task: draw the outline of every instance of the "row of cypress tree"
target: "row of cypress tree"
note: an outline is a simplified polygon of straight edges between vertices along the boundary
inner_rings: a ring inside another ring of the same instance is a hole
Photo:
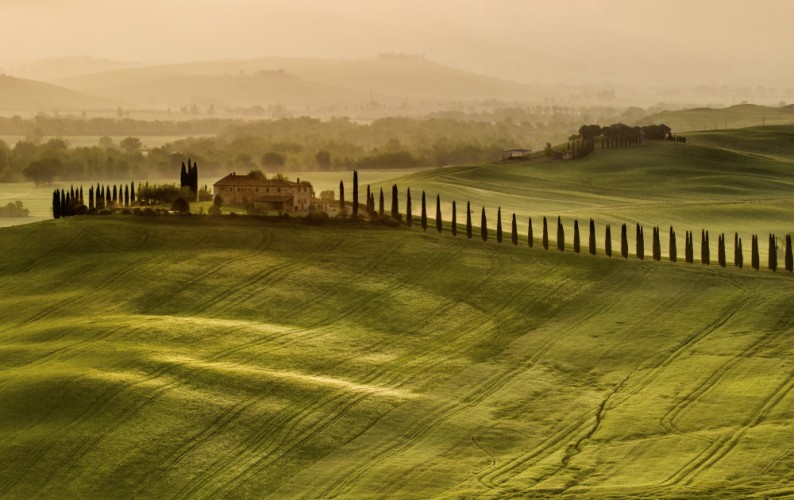
[[[189,187],[194,198],[193,201],[197,201],[198,189],[198,170],[197,163],[193,162],[191,165],[191,160],[189,157],[187,167],[182,161],[180,176],[180,187]]]
[[[705,265],[710,265],[711,261],[709,234],[705,229],[701,231],[700,262]],[[653,226],[651,256],[656,261],[662,261],[661,238],[661,229],[657,226]],[[645,260],[645,242],[643,226],[636,224],[635,254],[638,259]],[[776,272],[778,263],[777,242],[775,235],[769,235],[769,243],[768,268]],[[372,214],[384,215],[384,198],[382,188],[380,192],[380,206],[377,213],[374,209],[374,197],[367,185],[367,210]],[[786,240],[784,264],[787,271],[794,272],[794,256],[792,252],[791,236],[787,235]],[[694,264],[694,252],[693,233],[687,230],[685,240],[685,262]],[[722,268],[727,266],[725,235],[721,233],[718,237],[718,249],[717,262]],[[734,239],[734,265],[739,268],[743,267],[742,241],[737,232]],[[672,262],[677,262],[677,246],[675,229],[670,225],[668,258]],[[398,189],[396,183],[392,188],[391,211],[390,216],[396,220],[402,220],[399,211]],[[590,219],[589,228],[588,251],[592,256],[597,253],[595,220]],[[752,236],[751,266],[757,271],[760,267],[760,258],[757,235]],[[621,228],[621,257],[629,258],[628,230],[625,223]],[[557,247],[559,251],[565,251],[565,230],[560,217],[557,218]],[[427,230],[428,224],[426,194],[423,190],[419,220],[423,230]],[[440,194],[436,196],[435,228],[439,234],[443,231]],[[581,244],[579,224],[575,219],[573,230],[573,251],[581,254]],[[487,241],[489,236],[487,217],[484,206],[481,213],[480,236],[483,241]],[[406,193],[406,224],[411,227],[413,221],[411,192],[409,187]],[[473,235],[471,207],[467,201],[465,229],[467,238],[471,239]],[[611,227],[608,223],[605,228],[605,255],[612,257]],[[497,242],[502,243],[503,237],[501,206],[497,209],[496,234]],[[541,242],[545,250],[549,248],[548,221],[543,216],[543,222]],[[518,245],[518,227],[515,213],[513,213],[511,223],[511,243]],[[453,236],[457,236],[457,204],[452,201],[452,217],[450,226]],[[534,238],[531,218],[528,219],[527,240],[530,247],[534,245]],[[357,172],[354,172],[354,194],[357,192]],[[353,201],[354,213],[357,213],[356,194]],[[340,199],[343,199],[343,185],[340,184]]]

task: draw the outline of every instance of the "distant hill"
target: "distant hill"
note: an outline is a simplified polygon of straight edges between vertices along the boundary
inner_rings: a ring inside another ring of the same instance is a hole
[[[794,161],[794,124],[787,125],[771,125],[760,127],[751,127],[729,130],[716,130],[704,132],[698,132],[687,135],[688,142],[697,145],[702,145],[742,152],[749,154],[768,157],[788,162]]]
[[[277,104],[300,105],[339,105],[366,104],[371,100],[380,103],[396,103],[421,100],[526,99],[530,93],[527,85],[469,72],[416,57],[396,55],[369,59],[329,59],[263,58],[248,60],[223,60],[171,65],[128,68],[56,79],[52,82],[71,89],[103,96],[110,99],[124,98],[138,105],[179,106],[210,103],[229,106],[247,106]]]
[[[140,67],[141,63],[105,59],[81,56],[53,58],[30,61],[0,61],[0,71],[21,78],[44,81],[55,79],[136,66]]]
[[[84,93],[59,87],[51,84],[4,75],[0,75],[0,111],[7,112],[19,112],[35,110],[48,111],[77,111],[109,108],[113,106],[113,100],[97,98]]]
[[[699,130],[732,129],[763,125],[794,123],[794,104],[782,107],[774,107],[749,104],[741,104],[724,108],[696,108],[674,111],[666,111],[647,116],[638,121],[637,125],[643,125],[655,123],[664,123],[673,128],[675,133],[688,133]]]

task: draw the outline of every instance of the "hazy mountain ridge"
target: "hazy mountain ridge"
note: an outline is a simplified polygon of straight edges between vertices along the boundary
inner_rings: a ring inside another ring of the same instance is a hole
[[[114,100],[99,98],[77,91],[42,82],[5,75],[0,75],[0,110],[11,112],[34,111],[77,111],[101,109],[106,109],[114,106]]]

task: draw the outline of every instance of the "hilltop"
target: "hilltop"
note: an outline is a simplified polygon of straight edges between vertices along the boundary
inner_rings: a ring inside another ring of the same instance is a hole
[[[7,112],[16,112],[32,110],[71,111],[78,111],[100,109],[105,109],[113,106],[114,100],[99,98],[83,92],[68,89],[47,83],[4,75],[0,75],[0,110]]]
[[[681,133],[688,134],[694,131],[728,129],[733,129],[765,125],[782,124],[794,124],[794,105],[776,107],[751,104],[742,104],[721,108],[696,108],[674,111],[665,111],[647,116],[637,122],[638,126],[656,123],[664,123],[671,127],[674,133]]]
[[[400,229],[298,226],[227,220],[224,226],[206,218],[141,218],[110,216],[66,219],[1,230],[0,300],[0,454],[0,496],[223,496],[326,497],[514,495],[699,497],[791,494],[792,455],[779,444],[792,441],[792,290],[789,275],[591,257],[519,247]]]
[[[794,123],[785,125],[775,125],[759,127],[750,127],[732,130],[718,130],[689,134],[688,139],[690,143],[741,152],[748,154],[772,158],[776,160],[789,163],[794,161]]]
[[[527,98],[528,86],[462,70],[430,61],[421,57],[386,55],[372,59],[312,59],[271,57],[246,60],[222,60],[158,66],[128,68],[57,79],[52,82],[72,89],[116,99],[123,97],[137,105],[178,107],[192,104],[221,106],[314,105],[338,106],[365,105],[373,101],[383,104],[399,104],[406,100],[519,99]]]

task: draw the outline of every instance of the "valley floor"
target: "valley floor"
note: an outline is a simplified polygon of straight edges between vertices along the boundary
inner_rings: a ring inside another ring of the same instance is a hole
[[[0,497],[386,497],[534,496],[607,497],[794,496],[794,290],[790,274],[595,257],[473,240],[427,231],[370,227],[269,225],[241,220],[223,225],[205,219],[154,219],[108,216],[56,220],[0,230]]]

